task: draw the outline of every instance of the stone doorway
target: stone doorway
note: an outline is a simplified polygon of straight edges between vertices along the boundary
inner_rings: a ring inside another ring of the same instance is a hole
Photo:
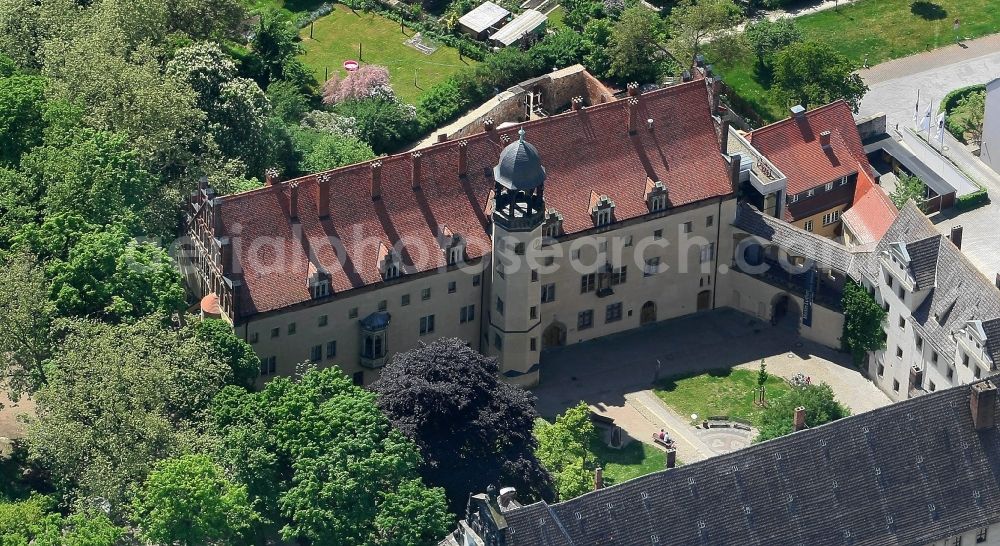
[[[653,301],[648,301],[643,304],[640,313],[640,325],[652,324],[656,322],[656,305]]]
[[[564,346],[566,342],[566,326],[558,322],[552,322],[544,331],[542,337],[542,350]]]
[[[709,310],[711,307],[711,293],[709,290],[705,290],[698,293],[697,298],[697,306],[696,308],[698,312]]]
[[[787,294],[782,293],[777,295],[772,299],[771,306],[771,325],[785,327],[790,329],[797,330],[801,317],[801,311],[797,302]]]

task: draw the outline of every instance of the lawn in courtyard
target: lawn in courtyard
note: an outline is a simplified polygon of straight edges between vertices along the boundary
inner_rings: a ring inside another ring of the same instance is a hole
[[[557,30],[561,28],[567,28],[564,20],[565,16],[565,10],[563,6],[559,5],[547,14],[548,19],[546,24],[548,29]]]
[[[403,43],[414,35],[414,31],[408,28],[401,32],[399,24],[376,13],[356,12],[338,3],[332,13],[315,21],[312,39],[308,25],[301,30],[303,50],[302,60],[319,82],[323,82],[327,69],[331,76],[336,73],[345,74],[342,63],[346,60],[358,60],[366,64],[375,64],[385,66],[389,69],[392,87],[402,100],[414,104],[424,91],[455,73],[473,66],[475,61],[464,58],[459,60],[458,50],[441,45],[433,54],[427,55]],[[359,43],[362,51],[359,56]]]
[[[859,0],[851,4],[797,18],[796,22],[806,39],[821,41],[846,56],[859,67],[867,60],[870,67],[882,62],[956,43],[956,32],[951,28],[956,18],[961,21],[958,33],[963,39],[971,39],[1000,31],[1000,8],[994,0]],[[755,106],[762,117],[771,122],[787,116],[785,105],[775,103],[767,92],[768,84],[759,78],[754,68],[755,60],[752,54],[741,56],[723,56],[709,46],[706,56],[723,76],[724,81]]]
[[[672,377],[657,382],[654,392],[665,404],[685,418],[697,413],[699,420],[712,416],[727,416],[747,421],[758,427],[764,409],[754,404],[754,394],[757,388],[757,371],[740,369],[720,369],[692,375]],[[783,378],[770,374],[766,384],[766,395],[769,400],[774,400],[788,392],[792,389]]]
[[[590,450],[595,459],[597,464],[602,465],[605,485],[613,485],[648,474],[665,469],[665,450],[637,440],[631,442],[621,449],[614,449],[607,446],[599,437],[591,443]],[[682,463],[677,461],[678,466]]]

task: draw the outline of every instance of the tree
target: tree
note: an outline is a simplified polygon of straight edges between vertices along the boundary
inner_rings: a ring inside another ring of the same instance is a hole
[[[207,351],[211,351],[212,356],[226,363],[232,371],[232,376],[229,380],[230,383],[247,387],[252,387],[259,374],[260,366],[260,359],[249,344],[235,335],[232,326],[228,323],[219,319],[206,319],[192,323],[191,327],[198,342],[202,343]]]
[[[375,153],[380,154],[389,152],[414,137],[415,121],[415,110],[412,106],[399,102],[396,98],[374,97],[363,100],[352,100],[339,104],[336,110],[338,114],[356,119],[356,135],[371,146]]]
[[[535,423],[534,435],[538,443],[536,453],[539,460],[549,472],[553,475],[560,500],[567,500],[593,490],[592,472],[586,467],[591,462],[590,443],[596,438],[596,432],[590,418],[590,409],[586,403],[581,402],[577,405],[568,409],[551,424],[541,418]]]
[[[372,97],[378,87],[390,86],[389,72],[387,68],[377,65],[364,65],[343,77],[336,73],[324,83],[322,90],[322,100],[324,104],[332,106],[350,100],[361,100]]]
[[[901,173],[898,177],[896,186],[890,194],[890,198],[896,207],[901,210],[906,203],[912,199],[920,206],[923,204],[926,194],[926,186],[917,176]]]
[[[584,59],[585,66],[593,73],[602,77],[609,77],[611,73],[611,58],[608,51],[608,46],[610,42],[613,30],[613,24],[610,20],[595,19],[586,23],[583,33],[585,54]]]
[[[35,76],[11,76],[0,78],[0,140],[5,144],[0,149],[0,164],[15,165],[19,162],[21,154],[42,143],[45,79]]]
[[[500,381],[496,360],[482,355],[457,338],[444,338],[395,355],[371,388],[378,396],[378,405],[397,428],[418,445],[424,461],[420,471],[426,483],[445,488],[452,511],[459,512],[464,505],[470,492],[483,491],[490,485],[510,485],[527,494],[549,499],[553,496],[551,479],[535,455],[537,443],[532,433],[535,418],[534,397],[522,389]]]
[[[657,57],[663,50],[660,42],[665,34],[664,23],[657,14],[641,5],[637,5],[624,11],[612,30],[608,44],[609,68],[608,75],[620,81],[628,81],[647,82],[655,80],[659,75]]]
[[[774,21],[764,18],[747,26],[744,33],[748,40],[757,59],[758,66],[770,68],[773,56],[789,45],[802,41],[802,34],[792,18],[784,18]]]
[[[860,285],[849,279],[844,286],[842,298],[844,321],[841,341],[843,348],[851,353],[856,366],[862,365],[868,352],[883,350],[885,346],[885,335],[883,328],[887,313],[877,302],[873,296]]]
[[[819,385],[807,385],[799,387],[795,387],[772,403],[764,412],[761,418],[762,422],[756,442],[762,442],[794,432],[794,415],[796,407],[804,407],[806,411],[806,424],[812,428],[850,415],[850,410],[845,406],[837,401],[829,385],[823,383]]]
[[[299,165],[299,170],[306,172],[318,172],[373,159],[375,155],[372,149],[368,144],[353,136],[345,135],[339,135],[302,128],[297,128],[292,133],[296,148],[301,154],[302,158]]]
[[[221,440],[221,458],[238,481],[246,485],[251,499],[274,524],[283,540],[307,542],[316,546],[337,546],[347,544],[371,546],[436,544],[448,531],[443,491],[420,485],[416,471],[421,461],[416,446],[393,427],[375,404],[375,394],[355,386],[337,367],[305,372],[298,381],[281,377],[268,382],[262,391],[254,393],[235,387],[226,388],[214,399],[212,410],[212,430]],[[257,529],[258,537],[267,530]]]
[[[54,310],[48,299],[48,285],[34,257],[29,253],[23,251],[12,253],[3,260],[0,266],[0,312],[0,355],[4,355],[0,360],[0,386],[15,402],[22,393],[32,393],[45,382],[44,362],[52,350],[49,330]]]
[[[178,329],[165,327],[159,318],[148,318],[132,324],[114,325],[79,319],[61,321],[56,328],[62,342],[47,364],[46,382],[35,394],[37,417],[28,424],[28,445],[30,459],[46,468],[57,491],[67,498],[102,499],[108,503],[113,518],[121,519],[129,510],[134,493],[158,460],[174,456],[203,442],[198,433],[210,401],[224,385],[232,383],[235,375],[229,363],[199,342],[191,326]]]
[[[38,494],[34,494],[27,499],[16,502],[0,502],[0,544],[7,546],[16,546],[32,544],[42,546],[114,546],[124,534],[124,530],[114,525],[105,514],[92,512],[76,513],[65,518],[55,511],[55,499]]]
[[[285,80],[296,84],[305,83],[297,81],[298,73],[302,70],[301,63],[296,57],[300,50],[297,33],[291,23],[280,12],[269,10],[262,13],[250,44],[251,52],[245,67],[246,75],[253,78],[265,90],[271,82]]]
[[[671,48],[675,56],[682,65],[688,66],[700,51],[702,42],[711,37],[716,39],[723,33],[735,27],[741,16],[741,9],[731,0],[683,0],[672,8],[669,19],[670,23]]]
[[[861,99],[868,90],[867,85],[853,72],[854,68],[847,58],[826,45],[815,42],[802,42],[789,45],[777,54],[774,61],[774,90],[778,97],[788,103],[796,103],[808,108],[811,105],[820,105],[843,98],[857,113]]]
[[[567,29],[560,29],[554,33],[546,35],[541,41],[530,49],[530,53],[538,59],[538,64],[543,67],[562,68],[581,62],[584,54],[584,40],[580,33]]]
[[[215,42],[200,42],[178,49],[171,60],[166,63],[165,71],[167,75],[176,78],[190,86],[197,94],[197,106],[207,113],[215,112],[221,95],[223,86],[233,80],[237,74],[236,64]]]
[[[223,471],[205,455],[186,455],[159,462],[147,478],[135,500],[133,520],[141,530],[142,535],[151,543],[196,546],[207,544],[245,544],[244,534],[259,517],[251,506],[245,486],[234,483],[225,476]]]
[[[310,109],[309,99],[294,83],[283,81],[277,81],[268,86],[266,96],[271,105],[272,113],[287,123],[297,124]]]
[[[965,141],[966,135],[970,136],[972,141],[977,144],[981,144],[985,113],[985,101],[986,95],[985,91],[977,91],[971,93],[960,99],[952,115],[952,118],[958,118],[959,122],[958,124],[960,140]]]

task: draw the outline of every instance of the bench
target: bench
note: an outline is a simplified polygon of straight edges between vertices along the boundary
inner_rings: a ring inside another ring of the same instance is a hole
[[[663,447],[667,449],[675,449],[675,444],[673,440],[669,438],[665,440],[660,440],[658,433],[654,433],[653,436],[654,443]]]

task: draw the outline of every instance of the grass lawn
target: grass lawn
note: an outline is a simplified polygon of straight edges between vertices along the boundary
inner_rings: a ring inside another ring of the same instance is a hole
[[[558,30],[567,26],[564,21],[565,15],[565,10],[563,6],[559,5],[548,13],[547,29]]]
[[[1000,8],[994,0],[937,0],[933,2],[908,0],[860,0],[852,4],[797,18],[796,22],[806,38],[823,42],[846,56],[860,67],[867,57],[869,66],[889,60],[955,43],[956,35],[952,28],[955,18],[962,20],[959,33],[963,39],[971,39],[1000,31]],[[763,117],[773,121],[788,116],[784,105],[772,104],[764,86],[756,79],[753,56],[729,57],[713,55],[710,47],[707,56],[723,76],[724,80],[755,106]]]
[[[474,61],[467,59],[460,60],[457,50],[442,45],[432,55],[426,55],[403,43],[413,35],[412,29],[401,34],[399,24],[374,13],[354,12],[338,3],[331,14],[316,20],[312,38],[309,38],[309,27],[302,28],[301,34],[304,51],[302,60],[319,82],[323,82],[326,68],[331,75],[338,72],[344,75],[343,62],[350,59],[385,66],[389,69],[392,87],[401,99],[414,104],[423,92],[453,74],[474,65]],[[362,51],[359,60],[359,41]]]
[[[606,485],[611,485],[623,482],[634,478],[665,469],[665,452],[661,449],[644,443],[638,440],[634,440],[621,450],[608,447],[602,440],[596,439],[590,446],[591,451],[602,466]],[[678,466],[682,463],[677,461]]]
[[[684,417],[696,414],[701,418],[724,415],[746,420],[758,427],[763,410],[753,403],[755,390],[757,386],[757,370],[725,369],[711,371],[697,375],[668,378],[658,382],[654,392],[667,405]],[[790,391],[790,387],[783,378],[771,375],[766,384],[766,393],[769,400],[773,400]]]
[[[294,13],[307,13],[313,11],[323,4],[325,0],[246,0],[245,4],[250,10],[259,9],[274,9],[283,10]]]

